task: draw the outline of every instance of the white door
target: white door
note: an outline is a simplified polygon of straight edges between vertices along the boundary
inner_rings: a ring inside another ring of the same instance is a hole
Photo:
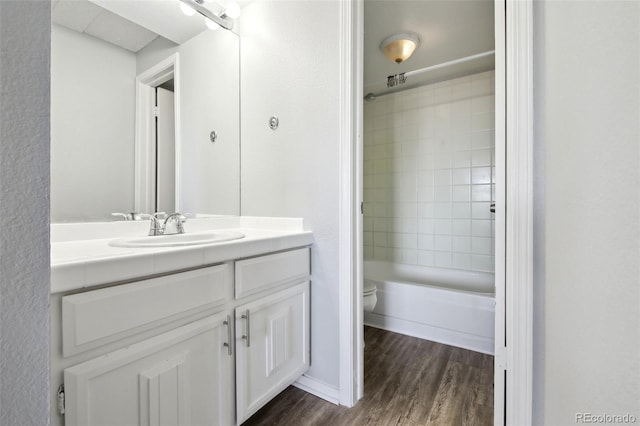
[[[506,298],[506,263],[506,168],[506,86],[505,81],[506,77],[505,36],[505,12],[506,4],[505,0],[494,0],[495,14],[495,89],[495,189],[495,253],[495,301],[494,386],[494,425],[501,426],[505,424],[504,412],[506,393]]]
[[[161,87],[157,87],[156,92],[157,112],[156,116],[157,122],[157,148],[156,152],[157,156],[156,164],[157,168],[156,173],[156,207],[155,211],[163,211],[169,213],[175,212],[175,119],[174,93]]]
[[[237,419],[239,424],[248,418],[266,403],[292,383],[309,368],[309,281],[303,283],[258,300],[236,308],[236,389]]]
[[[66,426],[163,425],[228,425],[233,423],[233,389],[232,376],[233,362],[224,343],[229,343],[230,331],[227,316],[222,313],[192,323],[134,345],[66,369],[64,375],[66,407],[65,422]]]

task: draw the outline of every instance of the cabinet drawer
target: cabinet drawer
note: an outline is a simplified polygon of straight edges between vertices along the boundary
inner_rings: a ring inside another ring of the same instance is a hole
[[[116,286],[62,297],[62,321],[63,353],[65,357],[97,347],[177,319],[184,316],[220,306],[221,310],[227,296],[230,277],[230,267],[226,264]]]
[[[307,280],[310,272],[309,248],[303,248],[285,252],[237,261],[235,271],[235,295],[236,299],[251,295],[266,289],[289,283],[293,284],[299,282]]]

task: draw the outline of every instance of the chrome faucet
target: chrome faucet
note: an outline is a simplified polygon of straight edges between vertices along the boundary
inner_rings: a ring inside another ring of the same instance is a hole
[[[162,228],[162,235],[183,234],[185,231],[183,225],[187,218],[180,213],[176,212],[168,215],[164,221]]]
[[[151,215],[144,215],[151,221],[150,228],[148,235],[152,236],[163,235],[163,229],[159,221],[167,215],[163,212],[157,212]]]
[[[149,236],[180,234],[185,233],[183,223],[188,219],[180,213],[173,213],[169,215],[163,212],[157,212],[152,215],[144,214],[144,218],[150,219],[151,223],[150,225]]]

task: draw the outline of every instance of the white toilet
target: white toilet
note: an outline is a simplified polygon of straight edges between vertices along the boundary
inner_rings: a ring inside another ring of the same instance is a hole
[[[377,289],[375,281],[368,279],[364,279],[363,292],[363,310],[366,312],[372,312],[377,302],[377,297],[376,295]]]

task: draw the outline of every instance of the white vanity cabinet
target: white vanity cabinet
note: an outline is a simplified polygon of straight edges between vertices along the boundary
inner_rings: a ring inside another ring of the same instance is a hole
[[[52,295],[52,350],[51,354],[52,388],[52,426],[145,425],[239,425],[308,370],[310,352],[309,325],[310,250],[305,247],[242,259],[135,281]],[[58,398],[64,399],[64,416],[57,413]]]
[[[308,370],[310,352],[309,327],[309,275],[310,271],[309,248],[305,248],[244,260],[236,262],[236,298],[244,296],[240,301],[249,300],[236,306],[236,408],[238,425],[244,421]],[[252,293],[255,297],[246,297]]]
[[[233,262],[72,294],[55,295],[52,299],[52,385],[64,383],[64,416],[52,414],[52,425],[80,426],[107,425],[229,425],[235,422],[233,335],[233,311],[229,305],[232,300]]]

